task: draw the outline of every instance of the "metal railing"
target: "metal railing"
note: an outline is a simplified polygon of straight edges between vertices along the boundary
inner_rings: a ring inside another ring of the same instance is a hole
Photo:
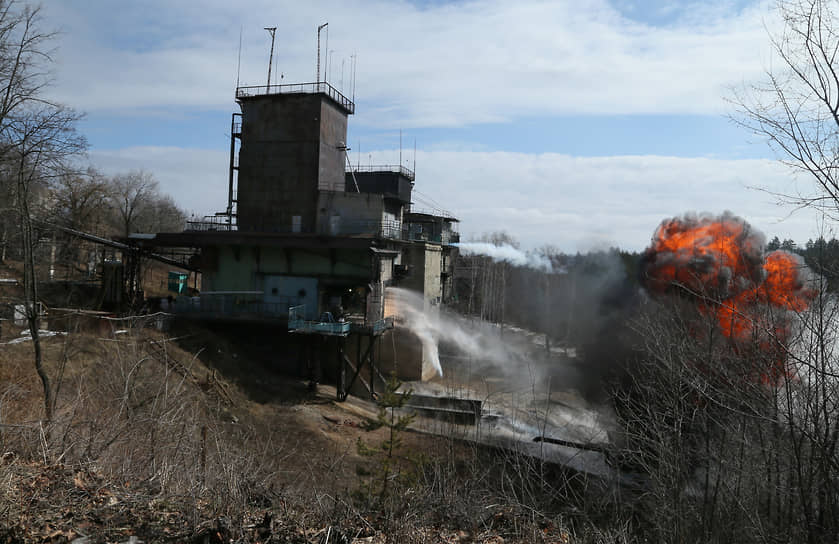
[[[403,231],[401,222],[397,221],[389,220],[378,221],[374,220],[358,220],[354,221],[341,221],[330,233],[333,235],[361,235],[366,234],[388,239],[401,239]]]
[[[418,207],[412,204],[411,208],[409,213],[429,215],[429,216],[451,220],[456,219],[453,213],[447,210],[441,208],[427,207]]]
[[[455,231],[445,231],[441,233],[430,233],[419,230],[411,229],[410,226],[406,226],[403,230],[402,235],[402,239],[408,241],[423,241],[447,244],[459,243],[460,239],[460,234]]]
[[[279,297],[278,302],[264,302],[252,296],[237,294],[225,294],[223,295],[203,295],[199,297],[179,297],[174,306],[174,313],[199,315],[205,317],[227,318],[236,317],[285,318],[289,312],[289,308],[299,303],[300,299],[296,297]]]
[[[186,231],[229,231],[237,230],[235,215],[232,219],[226,215],[219,215],[217,216],[205,216],[203,220],[187,221],[186,224]]]
[[[289,306],[288,313],[288,330],[301,333],[318,334],[336,336],[345,336],[349,334],[351,324],[345,321],[305,320],[305,305]],[[327,313],[330,317],[332,315]]]
[[[347,172],[366,173],[374,173],[378,172],[393,173],[397,173],[402,175],[414,182],[415,176],[413,171],[405,166],[397,165],[352,165],[346,169]]]
[[[373,322],[372,329],[374,334],[378,334],[384,331],[389,329],[393,329],[394,325],[394,321],[393,317],[386,317],[386,318]]]
[[[312,94],[321,93],[326,95],[344,108],[351,114],[354,114],[355,104],[327,82],[315,82],[313,83],[305,83],[274,85],[248,86],[238,87],[236,91],[236,98],[242,98],[275,94]]]

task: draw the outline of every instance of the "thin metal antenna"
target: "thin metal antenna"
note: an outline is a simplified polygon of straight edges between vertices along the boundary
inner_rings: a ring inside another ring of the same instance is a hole
[[[276,74],[278,71],[278,67],[279,55],[278,53],[278,58],[274,60],[274,78],[276,78]],[[282,78],[283,77],[281,73],[281,80]],[[276,81],[276,79],[273,80]]]
[[[317,53],[316,84],[320,84],[320,54],[321,50],[320,45],[320,38],[321,32],[323,28],[327,27],[328,22],[317,27]]]
[[[357,56],[357,52],[354,56],[353,74],[352,93],[352,100],[354,104],[355,102],[356,86],[356,71],[358,55]]]
[[[350,94],[354,94],[353,90],[354,82],[354,65],[355,53],[350,55],[350,72],[348,76],[350,88]]]
[[[327,53],[327,57],[325,60],[326,65],[324,71],[324,82],[326,82],[327,81],[327,77],[330,60],[329,57],[329,48],[328,44],[329,38],[329,30],[327,26],[326,31],[326,45],[325,43]]]
[[[237,73],[236,88],[238,90],[240,83],[240,76],[241,60],[242,42],[243,26],[240,26],[239,46],[238,53]]]
[[[399,138],[400,138],[399,143],[400,144],[399,149],[399,158],[400,172],[403,165],[402,162],[402,130],[400,127]]]
[[[277,27],[265,27],[264,29],[270,33],[272,39],[271,43],[271,47],[269,59],[268,72],[268,79],[266,89],[266,93],[270,93],[271,76],[271,72],[273,61],[273,54],[275,38],[275,32]]]
[[[416,176],[416,136],[414,139],[414,145],[413,164],[413,169],[414,179]]]
[[[358,145],[357,149],[358,149],[357,168],[360,169],[361,151],[360,138],[358,141]]]

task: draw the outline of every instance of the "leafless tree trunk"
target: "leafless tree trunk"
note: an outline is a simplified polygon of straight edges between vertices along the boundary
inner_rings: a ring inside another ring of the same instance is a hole
[[[40,318],[36,266],[34,253],[37,241],[33,228],[28,199],[29,185],[24,164],[20,164],[18,171],[18,193],[19,197],[18,206],[23,251],[24,269],[24,289],[26,316],[32,340],[34,355],[34,362],[37,373],[42,383],[44,398],[45,417],[47,421],[52,421],[54,404],[50,379],[44,367],[40,337]],[[25,162],[22,156],[21,163]]]
[[[0,0],[0,111],[0,169],[7,179],[13,180],[15,211],[19,228],[24,266],[24,288],[27,319],[32,337],[35,368],[43,384],[46,420],[52,419],[54,405],[50,379],[44,366],[39,331],[40,327],[38,309],[39,305],[35,251],[37,243],[32,206],[37,199],[37,188],[46,188],[58,171],[65,167],[64,159],[82,150],[86,142],[74,132],[79,115],[46,99],[42,93],[49,83],[48,69],[51,59],[47,45],[54,35],[41,30],[39,9],[19,8],[11,0]]]

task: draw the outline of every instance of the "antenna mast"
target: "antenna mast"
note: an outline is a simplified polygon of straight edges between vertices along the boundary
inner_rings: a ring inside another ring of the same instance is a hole
[[[358,54],[357,53],[353,55],[352,78],[352,98],[353,104],[355,101],[355,96],[356,74],[356,66]]]
[[[237,92],[240,82],[240,76],[241,60],[242,40],[243,26],[240,26],[239,47],[238,54],[237,73],[237,77],[236,86]]]
[[[317,54],[316,83],[319,84],[320,82],[320,50],[321,52],[320,43],[320,37],[322,29],[328,25],[328,22],[317,27]]]
[[[268,70],[268,80],[266,88],[266,93],[270,93],[271,75],[271,71],[273,60],[273,55],[275,36],[275,32],[277,27],[265,27],[264,29],[270,33],[272,38],[271,45]]]
[[[329,75],[328,71],[330,67],[331,61],[331,57],[329,47],[329,30],[330,29],[326,28],[326,33],[325,48],[327,52],[327,56],[325,59],[325,64],[323,76],[324,82],[327,82]]]

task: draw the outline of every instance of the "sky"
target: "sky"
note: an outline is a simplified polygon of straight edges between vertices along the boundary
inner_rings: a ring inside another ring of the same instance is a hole
[[[803,242],[831,231],[813,212],[781,203],[775,194],[809,194],[811,181],[788,170],[764,141],[732,122],[734,92],[762,79],[772,60],[767,31],[777,27],[776,15],[767,1],[585,0],[522,0],[418,1],[354,0],[301,2],[293,0],[171,2],[167,0],[53,0],[44,5],[45,26],[58,29],[50,97],[86,114],[78,128],[90,143],[87,161],[107,174],[142,168],[152,173],[181,206],[200,217],[226,208],[230,115],[238,110],[233,94],[237,85],[265,85],[271,40],[264,27],[277,26],[272,83],[312,82],[316,79],[317,25],[329,22],[322,35],[321,66],[327,80],[356,102],[356,113],[349,118],[348,143],[353,163],[405,165],[416,169],[415,206],[445,209],[459,218],[464,241],[495,231],[506,231],[528,249],[549,244],[567,252],[609,248],[644,249],[662,219],[692,212],[735,212],[768,235]]]

